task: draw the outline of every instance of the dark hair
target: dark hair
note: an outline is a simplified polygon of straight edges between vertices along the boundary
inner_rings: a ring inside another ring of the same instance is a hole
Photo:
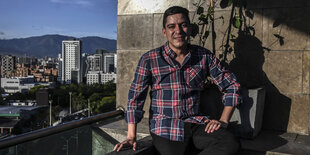
[[[184,16],[188,22],[190,21],[189,18],[189,11],[185,8],[178,6],[173,6],[169,8],[165,11],[163,18],[163,28],[165,28],[165,25],[167,21],[167,18],[168,16],[180,13],[184,15]]]

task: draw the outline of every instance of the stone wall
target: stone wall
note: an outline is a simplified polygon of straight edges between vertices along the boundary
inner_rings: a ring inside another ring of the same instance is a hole
[[[216,2],[215,18],[223,16],[225,21],[216,20],[214,24],[216,36],[214,44],[212,44],[212,37],[208,38],[206,48],[215,51],[218,58],[223,58],[223,53],[226,57],[226,62],[229,68],[236,74],[242,85],[249,88],[253,88],[259,86],[264,86],[267,92],[264,113],[263,128],[268,129],[285,131],[303,134],[309,134],[310,115],[310,95],[309,73],[310,67],[310,4],[310,0],[276,0],[272,1],[264,0],[247,0],[247,10],[253,13],[253,19],[246,17],[246,22],[252,25],[255,30],[255,36],[239,37],[239,44],[245,46],[234,46],[234,42],[229,43],[236,49],[231,53],[225,54],[220,47],[229,23],[232,7],[220,8],[220,0]],[[126,107],[127,101],[128,90],[133,79],[134,72],[140,56],[145,52],[161,45],[165,42],[165,38],[161,35],[162,23],[162,15],[165,9],[174,5],[178,5],[189,9],[191,13],[191,18],[195,12],[195,8],[192,4],[200,0],[155,0],[146,2],[143,0],[118,0],[117,57],[118,61],[117,90],[117,106],[121,106]],[[280,45],[279,39],[273,34],[277,34],[283,37],[283,41]],[[148,116],[149,101],[145,106],[146,112],[145,116]],[[194,38],[192,44],[198,44],[198,39]],[[237,35],[236,29],[231,32]],[[193,21],[197,21],[197,16],[194,17]],[[206,9],[208,3],[203,5]]]

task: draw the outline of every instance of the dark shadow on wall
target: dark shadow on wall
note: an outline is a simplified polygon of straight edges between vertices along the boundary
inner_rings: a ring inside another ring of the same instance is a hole
[[[252,35],[248,35],[244,34],[239,34],[234,43],[235,58],[228,64],[226,64],[230,71],[234,73],[241,84],[242,88],[241,93],[244,101],[240,104],[250,104],[245,106],[244,105],[243,112],[243,117],[241,120],[241,125],[239,126],[243,130],[239,130],[233,127],[233,121],[230,128],[236,135],[246,139],[241,140],[243,149],[256,148],[257,145],[263,146],[261,151],[268,151],[279,147],[285,145],[288,141],[278,136],[287,130],[291,104],[291,99],[279,92],[279,91],[270,81],[263,70],[263,64],[265,63],[264,50],[262,43],[259,39]],[[252,130],[250,124],[250,117],[249,112],[253,104],[253,100],[248,96],[249,94],[248,89],[254,89],[256,88],[265,88],[266,92],[265,97],[263,120],[262,130],[272,130],[272,133],[267,136],[259,134],[254,140],[251,137],[253,133],[247,132]],[[205,115],[209,116],[213,119],[219,119],[222,112],[223,107],[221,99],[222,94],[215,85],[212,85],[205,89],[201,94],[200,112]],[[240,133],[239,131],[243,132],[245,133]],[[275,131],[281,131],[279,132],[274,132]]]
[[[310,16],[309,18],[310,10],[310,1],[308,0],[271,0],[246,0],[247,4],[247,8],[251,10],[255,13],[260,14],[274,21],[273,26],[274,27],[276,27],[280,25],[285,25],[293,29],[304,33],[309,34],[310,28],[309,30],[310,23],[309,25]]]
[[[230,69],[237,77],[242,86],[248,89],[252,88],[265,87],[266,89],[266,97],[264,109],[263,129],[271,129],[275,130],[286,131],[287,129],[289,118],[291,103],[291,99],[280,93],[279,91],[270,81],[263,70],[263,65],[265,61],[264,53],[264,49],[262,46],[262,42],[256,37],[251,35],[239,34],[238,38],[235,41],[234,45],[235,57],[229,64]]]

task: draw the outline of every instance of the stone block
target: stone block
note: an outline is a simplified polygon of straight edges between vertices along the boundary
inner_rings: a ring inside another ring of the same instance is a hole
[[[310,92],[310,84],[309,80],[310,74],[310,52],[308,51],[303,53],[303,64],[302,79],[303,77],[302,81],[303,81],[302,85],[303,91],[301,91],[305,94],[309,94]]]
[[[188,4],[188,8],[190,12],[194,12],[198,9],[197,8],[194,4],[198,4],[200,1],[200,4],[203,4],[200,6],[204,7],[204,10],[207,10],[210,4],[209,0],[189,0]],[[226,5],[227,7],[224,8],[222,7],[223,5],[221,5],[221,1],[213,1],[215,2],[214,7],[215,5],[215,10],[231,10],[232,6],[230,6],[228,7],[226,3],[225,7]]]
[[[231,123],[231,125],[235,134],[242,137],[247,138],[253,138],[257,136],[260,131],[262,127],[263,119],[263,113],[265,101],[265,96],[266,90],[263,88],[257,88],[255,89],[243,90],[242,93],[243,102],[236,108],[231,118],[231,122],[235,122],[236,123]]]
[[[153,44],[153,48],[156,48],[162,46],[167,41],[166,37],[164,37],[162,33],[163,23],[162,25],[163,21],[163,14],[154,14],[154,36],[153,40],[154,40]]]
[[[147,14],[158,13],[162,13],[168,8],[175,5],[180,6],[187,8],[188,6],[188,2],[185,0],[168,0],[170,1],[164,0],[154,0],[150,1],[140,0],[118,0],[118,15],[137,14]]]
[[[300,50],[309,50],[309,46],[307,45],[309,38],[310,22],[308,14],[310,13],[309,9],[303,8],[273,8],[271,9],[264,9],[263,30],[263,36],[264,34],[263,43],[264,47],[266,47],[272,50],[295,50],[293,51]]]
[[[102,131],[106,132],[108,135],[112,137],[119,142],[121,142],[125,140],[127,136],[127,133],[128,129],[127,124],[124,119],[123,119],[109,123],[99,127]],[[137,125],[137,140],[139,140],[150,135],[149,133],[149,129],[148,120],[146,117],[145,119],[141,119],[143,120]]]
[[[127,109],[128,97],[129,87],[130,89],[130,84],[117,84],[116,95],[116,107],[122,106],[120,107],[123,107],[126,111]]]
[[[118,50],[117,53],[117,75],[117,84],[130,84],[133,80],[136,69],[138,63],[140,58],[146,51],[134,50]]]
[[[215,11],[215,15],[214,28],[215,35],[212,34],[212,27],[210,23],[207,27],[207,31],[209,31],[209,35],[207,39],[206,40],[205,47],[213,51],[214,45],[216,50],[219,50],[224,51],[224,45],[226,44],[227,40],[229,27],[229,23],[231,16],[231,11],[229,10],[222,10],[220,11]],[[254,16],[253,15],[253,19],[251,19],[247,17],[246,20],[248,26],[252,26],[254,28],[255,32],[255,37],[256,37],[260,40],[264,39],[263,38],[263,29],[262,25],[263,21],[263,17],[261,15],[261,10],[254,10],[257,12],[253,12]],[[231,34],[237,37],[238,35],[238,29],[237,29],[232,26],[231,25],[230,32]],[[199,36],[197,35],[196,37],[191,40],[192,44],[200,45],[199,44]],[[193,18],[192,22],[198,23],[198,17],[200,16],[196,15],[194,16],[192,12],[189,17]],[[234,48],[234,43],[231,41],[229,41],[229,45]],[[202,26],[199,27],[199,28],[201,32]],[[220,19],[221,15],[224,19]]]
[[[267,87],[266,101],[265,105],[264,112],[263,128],[266,129],[271,130],[286,131],[291,133],[304,134],[309,135],[309,95],[299,94],[282,94],[277,91]]]
[[[272,0],[274,1],[266,0],[262,0],[261,3],[262,4],[262,8],[279,8],[296,7],[304,7],[308,6],[308,7],[310,6],[310,2],[307,0],[293,0],[295,1],[287,0]],[[258,0],[250,0],[250,2],[249,3],[256,1]]]
[[[309,106],[310,101],[309,99],[309,95],[287,94],[289,95],[287,95],[290,99],[291,97],[292,102],[291,106],[289,119],[287,131],[289,132],[303,134],[309,135],[309,112],[310,114],[309,108],[310,104]]]
[[[117,32],[118,30],[117,37],[117,49],[120,50],[132,50],[151,49],[153,44],[153,15],[149,14],[147,15],[136,15],[122,16],[118,16],[117,25],[118,25]]]
[[[301,93],[302,91],[302,66],[303,68],[302,59],[303,53],[301,52],[290,52],[278,51],[276,52],[269,52],[266,56],[267,69],[265,71],[271,83],[282,93]]]

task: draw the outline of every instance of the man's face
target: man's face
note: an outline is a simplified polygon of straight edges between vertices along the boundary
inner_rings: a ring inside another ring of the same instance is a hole
[[[190,35],[189,21],[187,21],[183,14],[179,13],[180,14],[176,14],[168,16],[167,17],[167,18],[165,26],[162,30],[163,35],[166,37],[169,43],[170,48],[172,48],[172,50],[180,49],[185,46],[186,46]]]

